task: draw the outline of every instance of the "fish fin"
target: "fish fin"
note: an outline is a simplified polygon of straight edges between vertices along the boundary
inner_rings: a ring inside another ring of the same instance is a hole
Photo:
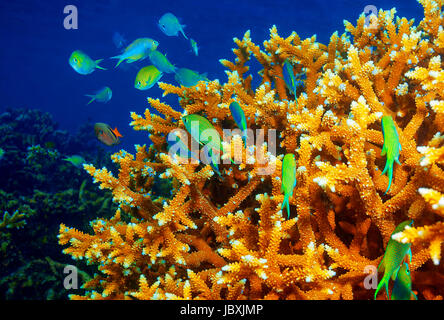
[[[374,296],[374,300],[376,300],[377,295],[380,290],[384,285],[388,299],[390,299],[389,293],[388,290],[388,284],[390,277],[385,275],[384,275],[380,282],[379,282],[376,290]]]
[[[391,186],[393,175],[393,162],[389,162],[386,164],[386,168],[388,164],[388,169],[384,169],[384,170],[383,174],[386,170],[388,173],[388,180],[389,178],[388,186],[384,194],[387,194]]]
[[[121,55],[116,56],[110,57],[110,59],[119,59],[118,63],[116,64],[115,68],[119,66],[119,65],[125,60],[121,58]]]
[[[107,70],[106,68],[99,66],[99,63],[105,59],[99,59],[95,61],[96,67],[97,69],[106,70]]]
[[[96,98],[96,96],[94,95],[90,95],[86,94],[85,96],[92,98],[86,105],[88,105],[93,102]]]
[[[396,268],[392,274],[391,277],[392,280],[395,281],[397,277],[400,267],[402,264]]]
[[[188,40],[188,38],[185,34],[183,30],[184,27],[185,29],[186,25],[181,25],[181,29],[180,30],[182,34],[185,38],[186,39]]]
[[[400,165],[402,165],[399,160],[399,156],[394,160]]]
[[[281,210],[285,209],[283,208],[286,207],[287,207],[287,219],[289,219],[290,215],[289,200],[289,196],[287,193],[284,197],[284,199],[282,203]]]
[[[123,137],[118,130],[116,126],[113,130],[111,130],[115,135],[115,136],[119,138],[122,137]]]
[[[414,298],[414,300],[418,300],[418,299],[414,292],[412,290],[411,294],[411,298]]]
[[[409,250],[407,252],[406,256],[410,257],[409,258],[409,261],[407,262],[408,266],[410,266],[412,259],[412,252],[410,247]]]

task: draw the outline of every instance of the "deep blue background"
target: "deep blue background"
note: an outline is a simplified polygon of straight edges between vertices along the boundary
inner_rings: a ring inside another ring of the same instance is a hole
[[[416,19],[416,25],[423,17],[422,7],[414,0],[332,0],[328,1],[318,0],[303,1],[287,0],[225,0],[221,1],[203,0],[176,1],[170,0],[84,0],[80,1],[68,0],[0,0],[0,112],[7,107],[20,107],[37,108],[52,113],[62,129],[74,131],[88,119],[93,122],[104,122],[117,127],[124,136],[120,145],[111,148],[117,150],[123,147],[130,152],[134,151],[133,145],[148,143],[147,134],[133,131],[130,125],[130,110],[142,114],[147,106],[146,96],[157,97],[177,108],[177,98],[173,96],[161,97],[162,91],[156,86],[144,92],[134,89],[134,78],[139,68],[150,63],[146,61],[131,64],[137,66],[128,70],[114,69],[115,60],[106,60],[100,64],[110,69],[106,71],[98,70],[87,76],[77,74],[67,63],[72,50],[81,49],[94,59],[107,58],[119,54],[112,41],[112,36],[115,31],[122,33],[130,41],[140,37],[151,37],[159,42],[158,50],[167,54],[170,61],[178,67],[187,67],[200,72],[207,72],[210,79],[218,78],[224,83],[227,78],[222,65],[217,61],[222,58],[235,59],[231,50],[234,46],[233,37],[242,38],[245,31],[250,29],[252,40],[262,46],[263,41],[269,39],[269,28],[275,23],[280,35],[286,37],[294,30],[303,38],[316,34],[319,42],[328,43],[331,34],[337,30],[341,35],[344,31],[343,18],[354,23],[366,5],[374,5],[385,10],[396,7],[398,16]],[[199,57],[195,57],[190,51],[189,42],[182,37],[169,37],[163,34],[157,26],[158,19],[166,12],[172,12],[186,25],[185,34],[195,39],[200,47]],[[68,4],[76,5],[79,13],[79,30],[65,30],[63,26],[63,9]],[[106,104],[94,103],[87,106],[88,98],[83,94],[92,93],[105,85],[111,86],[114,98]],[[160,81],[175,83],[173,76],[167,74]]]

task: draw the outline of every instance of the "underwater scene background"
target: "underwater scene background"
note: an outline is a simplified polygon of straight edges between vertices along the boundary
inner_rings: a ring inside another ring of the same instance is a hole
[[[349,0],[131,1],[115,0],[55,1],[0,1],[0,76],[0,300],[95,299],[334,299],[443,300],[444,279],[441,252],[444,230],[444,145],[441,133],[444,127],[444,35],[443,0]],[[197,152],[209,150],[210,161],[181,162],[179,158],[194,158],[192,151],[184,157],[172,153],[166,137],[178,129],[188,135],[184,142],[197,141]],[[226,143],[197,137],[188,124],[192,120],[222,136],[224,129],[254,130],[254,138],[235,135]]]

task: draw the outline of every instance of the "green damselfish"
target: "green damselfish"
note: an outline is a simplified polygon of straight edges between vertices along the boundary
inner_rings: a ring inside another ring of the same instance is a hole
[[[289,202],[289,198],[292,197],[294,188],[297,182],[296,175],[296,162],[294,154],[286,154],[284,157],[282,167],[282,172],[281,191],[284,195],[284,200],[281,207],[282,211],[286,206],[287,210],[287,218],[289,218],[290,214]]]
[[[78,155],[72,155],[72,156],[64,158],[63,160],[69,162],[75,166],[75,167],[79,168],[85,163],[86,163],[85,159],[82,156]]]
[[[99,63],[104,60],[102,59],[94,60],[90,58],[87,54],[80,50],[75,50],[71,55],[69,59],[69,63],[74,70],[78,73],[84,75],[90,74],[91,73],[95,71],[95,69],[98,69],[107,70],[99,65]]]
[[[388,186],[384,194],[385,194],[390,190],[393,174],[393,169],[394,161],[401,165],[399,161],[399,156],[402,149],[399,140],[399,136],[397,132],[396,127],[393,120],[391,116],[382,116],[382,130],[384,141],[381,156],[387,155],[386,163],[385,167],[381,175],[387,173],[389,179]]]
[[[99,90],[94,94],[92,95],[88,94],[84,95],[91,98],[91,100],[86,104],[88,105],[94,101],[97,101],[103,103],[107,103],[112,97],[112,90],[108,87],[106,86]]]
[[[391,300],[413,300],[411,299],[417,300],[416,296],[412,290],[412,282],[408,265],[405,261],[400,268],[397,275],[392,291]]]
[[[388,283],[390,279],[395,280],[397,276],[399,270],[407,255],[411,259],[412,254],[410,249],[411,245],[410,243],[402,243],[392,239],[393,235],[404,230],[406,226],[412,226],[414,220],[408,220],[401,223],[397,226],[393,232],[389,241],[388,242],[384,256],[380,263],[378,267],[378,272],[384,272],[383,278],[379,282],[376,290],[374,296],[375,300],[380,289],[385,286],[387,297],[389,297],[388,287]]]
[[[126,60],[128,64],[137,61],[142,60],[146,58],[152,50],[155,50],[158,46],[158,42],[152,39],[148,38],[139,38],[134,41],[127,47],[125,49],[122,54],[110,58],[119,60],[115,67],[119,66],[122,62]]]

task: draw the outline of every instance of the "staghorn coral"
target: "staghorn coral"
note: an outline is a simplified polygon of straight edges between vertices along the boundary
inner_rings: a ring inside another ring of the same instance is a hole
[[[374,291],[364,286],[368,266],[378,266],[395,225],[407,219],[413,219],[415,227],[397,236],[399,241],[413,241],[411,267],[414,289],[420,299],[442,299],[442,265],[434,266],[438,263],[442,233],[441,195],[444,191],[443,146],[439,131],[443,129],[443,74],[441,57],[444,52],[443,1],[419,0],[424,8],[424,18],[416,27],[413,20],[395,17],[396,10],[380,11],[369,27],[365,25],[365,16],[361,14],[355,26],[344,20],[346,33],[333,32],[328,45],[318,43],[315,36],[302,41],[296,32],[285,38],[280,37],[275,26],[270,29],[270,40],[263,42],[264,50],[252,42],[249,30],[241,40],[236,38],[235,61],[219,60],[227,68],[228,82],[202,81],[189,89],[159,82],[165,94],[177,95],[184,112],[179,112],[158,99],[148,98],[148,102],[159,114],[146,109],[143,115],[131,113],[133,129],[148,131],[152,142],[151,147],[137,146],[135,156],[122,150],[111,158],[121,167],[116,177],[105,168],[98,169],[91,165],[84,166],[100,187],[110,189],[119,208],[112,219],[98,219],[91,222],[94,234],[87,234],[61,224],[58,243],[69,246],[63,252],[98,266],[100,273],[84,285],[86,296],[72,295],[72,299],[371,299]],[[217,177],[209,165],[183,161],[175,155],[167,155],[166,136],[175,129],[184,129],[182,115],[198,113],[210,120],[219,133],[236,127],[229,111],[229,104],[236,99],[244,111],[249,129],[256,130],[255,143],[244,148],[240,136],[224,142],[223,158],[242,156],[242,164],[223,163],[219,167],[222,177]],[[392,115],[401,144],[400,163],[395,167],[391,189],[386,193],[388,178],[381,174],[386,159],[381,154],[383,142],[380,120],[383,115]],[[291,212],[289,220],[282,212],[281,173],[283,156],[286,152],[295,154],[297,162],[297,185],[289,201]],[[286,60],[293,65],[295,73],[305,73],[305,79],[294,95],[285,87],[281,69]],[[260,86],[253,88],[248,63],[253,57],[262,65]],[[155,196],[150,192],[158,179],[171,180],[171,195]]]

